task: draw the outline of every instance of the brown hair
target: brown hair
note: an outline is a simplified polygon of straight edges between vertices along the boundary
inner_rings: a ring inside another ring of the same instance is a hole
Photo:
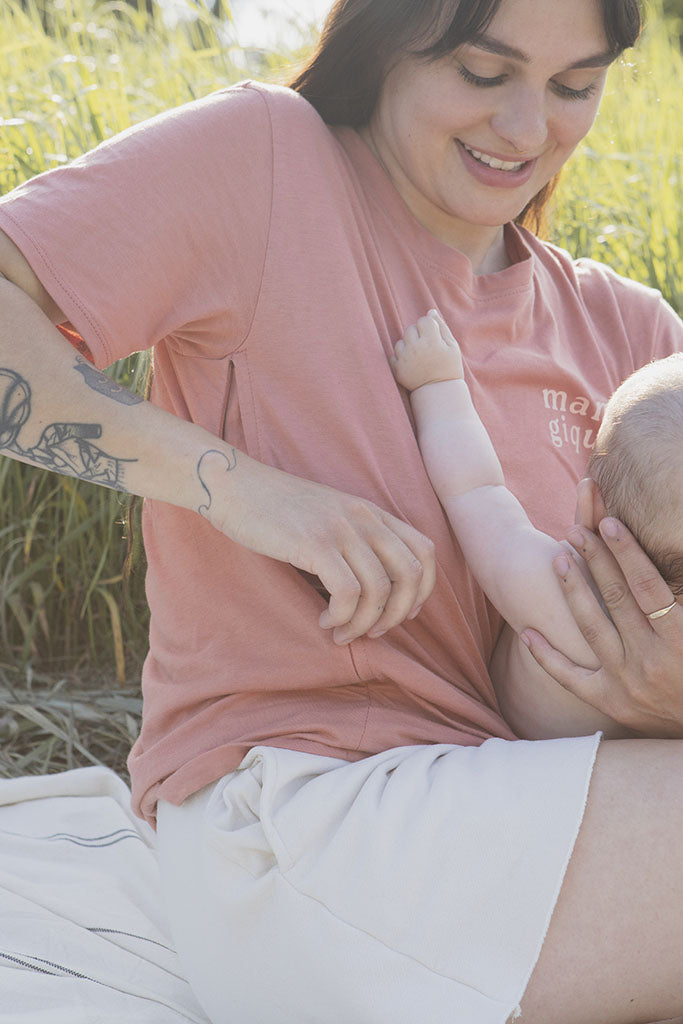
[[[410,50],[429,59],[437,59],[484,32],[498,10],[502,0],[337,0],[326,19],[318,47],[309,62],[289,84],[312,104],[327,124],[358,128],[370,120],[378,100],[385,75],[393,61]],[[617,56],[637,40],[641,27],[640,0],[600,0],[605,30],[610,50]],[[540,229],[544,210],[557,184],[556,176],[537,194],[517,218],[517,222],[535,231]],[[444,25],[444,13],[450,6],[453,14]],[[438,39],[426,45],[439,32]]]
[[[597,484],[609,515],[615,516],[627,525],[675,594],[683,593],[683,547],[673,551],[665,538],[678,532],[683,536],[682,513],[675,496],[676,488],[683,491],[683,353],[678,353],[647,365],[628,378],[617,390],[608,403],[587,471]]]

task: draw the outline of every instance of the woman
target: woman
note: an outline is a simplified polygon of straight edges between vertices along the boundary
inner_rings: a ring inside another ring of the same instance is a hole
[[[7,454],[144,495],[152,625],[144,676],[145,720],[130,760],[136,808],[158,824],[159,852],[174,937],[197,996],[213,1022],[503,1022],[519,1012],[530,1022],[647,1022],[683,1013],[681,896],[683,743],[654,740],[517,742],[499,712],[485,667],[501,623],[468,575],[422,467],[404,397],[394,385],[387,358],[405,325],[436,305],[464,338],[475,398],[516,494],[548,533],[562,532],[585,456],[552,440],[561,402],[583,427],[631,368],[682,347],[682,325],[658,295],[592,264],[578,264],[510,223],[523,212],[538,213],[550,183],[594,119],[608,65],[639,33],[636,0],[424,0],[342,0],[332,11],[319,54],[290,91],[244,84],[162,117],[15,192],[0,206],[5,309],[3,437]],[[590,681],[596,706],[646,735],[681,736],[682,612],[646,618],[672,601],[667,587],[620,524],[607,522],[603,541],[583,530],[582,546],[612,612],[613,626],[569,573],[569,602],[604,667]],[[70,322],[100,366],[136,348],[155,346],[154,404],[125,404],[96,371],[76,358],[50,323]],[[562,682],[586,696],[582,670],[563,663],[537,638],[536,655]],[[544,480],[528,479],[526,453],[546,446]]]

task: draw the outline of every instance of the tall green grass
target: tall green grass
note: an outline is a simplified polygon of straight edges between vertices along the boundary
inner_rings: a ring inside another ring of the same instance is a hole
[[[661,3],[651,3],[645,32],[638,46],[613,68],[595,127],[565,169],[553,217],[553,238],[576,255],[592,256],[612,266],[616,271],[658,288],[679,313],[683,313],[683,121],[681,101],[683,94],[683,59],[678,43],[678,20],[663,17]]]
[[[34,175],[68,161],[132,124],[242,78],[249,72],[239,51],[218,38],[229,27],[205,13],[173,28],[124,3],[104,3],[91,0],[56,0],[48,6],[51,32],[45,33],[37,7],[25,10],[11,0],[0,6],[0,187],[2,194]],[[120,683],[135,676],[145,649],[148,619],[144,593],[144,558],[139,545],[139,514],[135,508],[131,526],[124,526],[127,498],[80,481],[41,472],[0,457],[0,666],[48,665],[52,669],[110,667]],[[148,358],[143,354],[116,365],[111,372],[118,379],[139,389]],[[132,527],[134,540],[131,577],[126,585],[121,573]]]
[[[37,173],[66,162],[131,124],[244,77],[275,77],[281,69],[284,56],[242,51],[231,42],[229,22],[217,23],[204,9],[195,20],[171,27],[124,3],[89,0],[56,0],[49,6],[53,34],[45,34],[37,11],[6,0],[0,8],[0,189],[3,193]],[[122,523],[126,500],[108,491],[0,458],[0,665],[114,670],[120,682],[135,677],[146,643],[147,616],[143,587],[143,556],[137,545],[129,587],[125,588],[121,571],[127,544]],[[577,255],[593,255],[620,271],[658,287],[679,310],[683,309],[681,286],[681,181],[683,60],[659,0],[651,5],[650,25],[637,54],[613,69],[604,106],[596,127],[566,172],[555,211],[553,239]],[[145,357],[135,357],[114,367],[114,376],[135,386],[144,373]]]

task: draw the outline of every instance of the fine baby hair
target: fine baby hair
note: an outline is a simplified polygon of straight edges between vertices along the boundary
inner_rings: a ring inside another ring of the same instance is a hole
[[[649,363],[626,379],[613,394],[606,407],[603,420],[588,466],[588,474],[597,484],[608,513],[625,523],[646,551],[674,594],[683,592],[683,526],[681,522],[683,491],[683,353],[675,353],[669,357]]]

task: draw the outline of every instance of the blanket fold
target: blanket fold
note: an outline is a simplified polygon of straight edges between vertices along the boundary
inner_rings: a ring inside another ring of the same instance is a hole
[[[163,913],[153,831],[130,811],[130,791],[115,773],[103,767],[90,767],[47,776],[0,780],[0,1024],[118,1024],[129,1020],[141,1024],[208,1024],[182,974]]]

